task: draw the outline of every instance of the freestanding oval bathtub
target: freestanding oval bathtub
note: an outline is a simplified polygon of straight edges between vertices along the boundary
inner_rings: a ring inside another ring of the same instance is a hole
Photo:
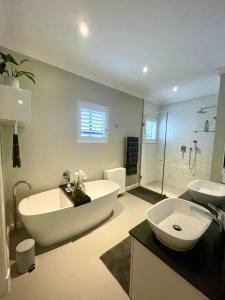
[[[85,183],[86,192],[91,198],[91,202],[77,207],[74,207],[72,203],[62,190],[58,188],[33,195],[20,201],[18,208],[24,224],[31,236],[42,246],[47,246],[59,242],[77,235],[95,226],[110,216],[114,208],[119,190],[119,185],[109,180],[99,180]]]

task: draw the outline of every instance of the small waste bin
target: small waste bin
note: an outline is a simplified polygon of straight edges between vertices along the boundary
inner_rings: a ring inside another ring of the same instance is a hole
[[[19,243],[16,248],[16,262],[17,272],[20,274],[22,274],[32,270],[34,268],[35,264],[35,240],[33,239],[26,239]]]

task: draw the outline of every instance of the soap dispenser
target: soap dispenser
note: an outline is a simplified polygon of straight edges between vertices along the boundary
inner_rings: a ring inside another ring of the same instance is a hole
[[[204,131],[207,132],[209,131],[209,121],[207,120],[206,119],[205,124]]]

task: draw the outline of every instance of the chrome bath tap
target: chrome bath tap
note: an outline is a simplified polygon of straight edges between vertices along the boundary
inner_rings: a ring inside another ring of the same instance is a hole
[[[14,222],[14,230],[17,231],[17,206],[16,191],[16,187],[20,184],[26,184],[28,186],[30,190],[32,189],[31,184],[30,184],[26,181],[22,180],[17,182],[13,185],[13,206]]]
[[[67,170],[63,172],[63,178],[65,179],[67,187],[69,187],[70,183],[71,173],[69,170]]]
[[[217,213],[217,216],[214,216],[213,220],[217,223],[219,230],[219,231],[224,233],[225,231],[225,212],[222,210],[218,208],[214,205],[210,203],[208,203],[208,205],[213,211]]]

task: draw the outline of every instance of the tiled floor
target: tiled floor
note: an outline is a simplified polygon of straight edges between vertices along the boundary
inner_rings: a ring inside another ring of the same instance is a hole
[[[58,248],[54,248],[37,256],[36,259],[37,264],[36,269],[32,272],[12,279],[11,293],[1,299],[6,300],[88,300],[128,300],[129,298],[99,258],[106,251],[128,236],[128,231],[144,219],[146,210],[152,205],[130,194],[126,193],[119,198],[115,210],[115,214],[107,221],[102,225],[90,233],[75,241],[66,243]]]
[[[187,190],[179,188],[178,188],[174,186],[166,184],[164,184],[163,194],[164,194],[168,197],[177,197],[184,193]],[[143,187],[154,191],[160,193],[161,193],[161,182],[155,181],[144,185],[143,186]]]

